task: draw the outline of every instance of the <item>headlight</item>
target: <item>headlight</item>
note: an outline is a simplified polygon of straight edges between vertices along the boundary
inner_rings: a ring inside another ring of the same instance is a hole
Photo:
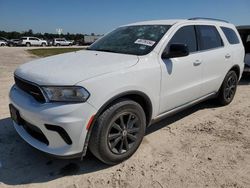
[[[63,87],[57,86],[59,87],[43,87],[43,91],[44,91],[49,101],[62,102],[84,102],[88,99],[90,95],[88,91],[84,88],[79,86],[61,86]]]

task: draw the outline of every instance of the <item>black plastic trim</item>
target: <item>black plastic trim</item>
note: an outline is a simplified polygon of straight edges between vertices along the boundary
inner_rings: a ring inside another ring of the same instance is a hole
[[[71,145],[72,144],[72,140],[71,139],[67,133],[62,127],[55,125],[45,124],[45,127],[49,130],[57,132],[68,145]]]

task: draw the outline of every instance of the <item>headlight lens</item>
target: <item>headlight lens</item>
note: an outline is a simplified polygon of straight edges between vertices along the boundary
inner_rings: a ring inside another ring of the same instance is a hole
[[[88,99],[90,95],[88,91],[84,88],[79,86],[67,86],[63,87],[43,87],[43,91],[44,91],[49,101],[62,102],[84,102]]]

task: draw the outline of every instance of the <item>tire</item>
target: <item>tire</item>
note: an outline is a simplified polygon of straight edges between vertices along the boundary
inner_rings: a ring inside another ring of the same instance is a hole
[[[58,43],[55,45],[59,47],[61,45]]]
[[[2,47],[6,45],[2,44],[1,44]]]
[[[226,76],[219,91],[218,95],[217,100],[220,104],[224,106],[230,104],[232,101],[235,95],[237,88],[238,81],[238,77],[235,71],[229,71]]]
[[[30,43],[26,43],[26,46],[29,47],[32,45]]]
[[[43,42],[41,46],[44,47],[47,45],[44,43]]]
[[[145,133],[146,123],[146,119],[144,111],[140,105],[132,100],[128,100],[124,99],[119,101],[104,111],[98,118],[93,126],[89,144],[89,148],[92,153],[100,160],[108,165],[112,165],[117,164],[127,159],[135,153],[141,143]]]

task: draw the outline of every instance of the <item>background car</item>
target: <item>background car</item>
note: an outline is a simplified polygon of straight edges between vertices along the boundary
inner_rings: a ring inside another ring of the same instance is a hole
[[[33,46],[47,46],[47,44],[48,44],[46,40],[44,40],[34,37],[22,37],[19,42],[18,45],[23,46],[28,46],[26,47]]]
[[[54,38],[53,43],[54,46],[69,46],[73,44],[73,42],[72,41],[68,41],[64,38]]]
[[[10,40],[6,38],[2,37],[0,37],[0,40],[5,42],[7,46],[12,46],[10,47],[14,46],[14,42],[13,42]]]
[[[0,39],[0,46],[6,46],[8,44],[4,41],[1,41]]]
[[[245,48],[245,65],[244,72],[246,72],[250,73],[250,25],[246,26],[238,26],[237,28],[241,37],[243,44]]]
[[[17,46],[20,40],[21,39],[13,39],[9,40],[13,43],[13,46]]]

